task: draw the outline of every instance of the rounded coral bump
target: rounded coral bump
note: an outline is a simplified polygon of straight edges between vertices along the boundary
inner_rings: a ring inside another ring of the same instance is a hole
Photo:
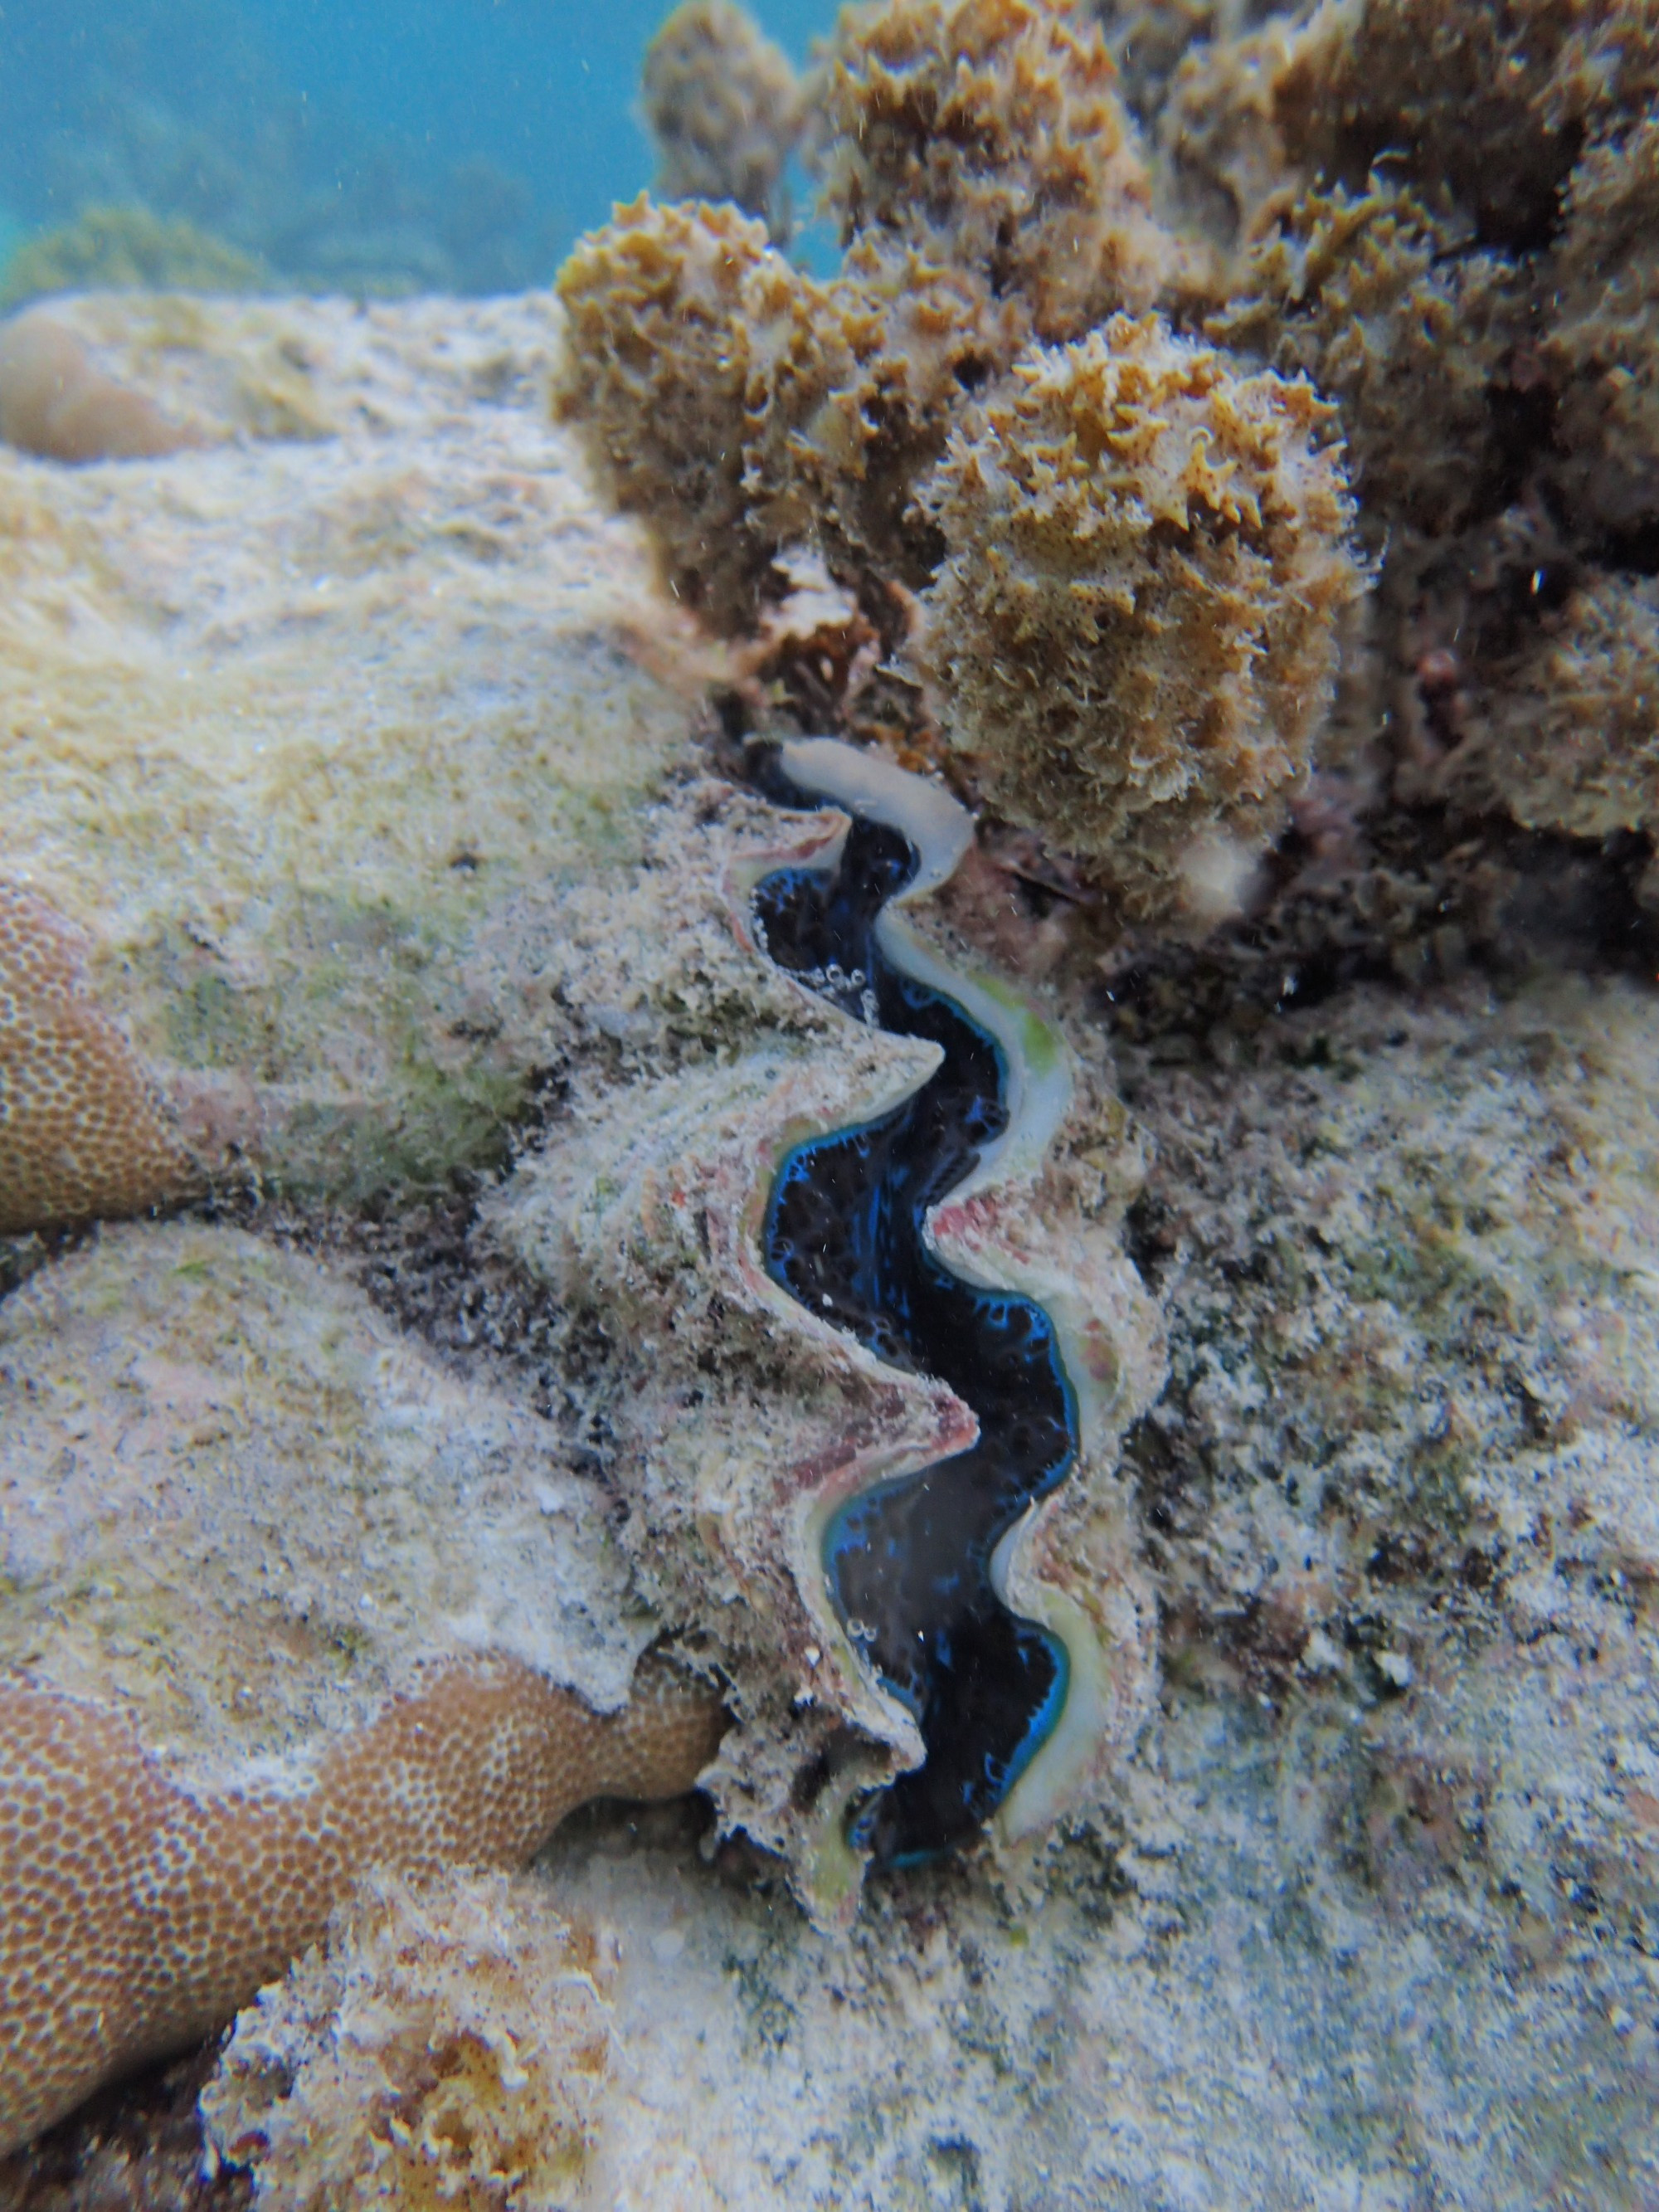
[[[99,1007],[86,988],[81,941],[46,902],[18,886],[0,880],[0,1236],[139,1212],[187,1193],[201,1181],[196,1165],[173,1127],[156,1086],[118,1027]]]
[[[487,1659],[435,1665],[366,1725],[334,1740],[290,1770],[200,1790],[173,1775],[118,1713],[15,1677],[0,1682],[0,2154],[30,2139],[111,2077],[190,2044],[228,2019],[320,1934],[359,1876],[374,1867],[416,1875],[465,1865],[506,1869],[524,1863],[573,1807],[594,1796],[672,1796],[691,1788],[717,1747],[724,1721],[715,1695],[647,1664],[633,1701],[615,1716],[597,1716],[577,1697],[516,1662]]]

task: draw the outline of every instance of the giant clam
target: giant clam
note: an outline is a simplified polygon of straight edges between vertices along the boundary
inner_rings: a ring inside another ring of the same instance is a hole
[[[944,792],[869,755],[818,739],[783,747],[772,771],[773,806],[726,787],[701,786],[661,824],[655,908],[578,913],[556,988],[609,1042],[577,1075],[570,1120],[514,1174],[492,1210],[495,1235],[591,1317],[602,1340],[608,1468],[628,1509],[621,1535],[646,1596],[730,1682],[740,1718],[711,1776],[724,1819],[787,1855],[803,1901],[824,1919],[853,1909],[865,1860],[924,1856],[990,1821],[1009,1843],[1089,1802],[1146,1707],[1152,1619],[1112,1464],[1115,1441],[1161,1377],[1156,1317],[1117,1237],[1113,1104],[1102,1076],[1036,1008],[951,944],[932,898],[971,840],[972,822]],[[673,1024],[710,1036],[720,1006],[724,1048],[675,1054]],[[908,1336],[902,1312],[926,1277],[932,1319]],[[875,1150],[894,1171],[880,1193],[866,1175]],[[815,1195],[817,1175],[840,1162],[842,1187]],[[996,1391],[974,1377],[1000,1358],[1007,1369]],[[942,1134],[957,1154],[948,1169],[930,1156]],[[920,1673],[900,1656],[907,1640],[927,1654]],[[895,1546],[897,1574],[870,1571]]]

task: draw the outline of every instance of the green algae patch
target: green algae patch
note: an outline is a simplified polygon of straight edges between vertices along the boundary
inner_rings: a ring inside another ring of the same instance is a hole
[[[400,1110],[395,1121],[374,1109],[298,1106],[284,1125],[283,1167],[268,1179],[273,1189],[294,1197],[325,1196],[347,1206],[364,1206],[392,1190],[414,1191],[436,1187],[458,1168],[488,1172],[506,1164],[513,1130],[525,1111],[530,1092],[527,1079],[501,1075],[465,1083],[411,1077],[400,1093]]]

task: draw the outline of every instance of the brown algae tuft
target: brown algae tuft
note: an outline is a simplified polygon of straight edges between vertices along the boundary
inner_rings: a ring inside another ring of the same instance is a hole
[[[926,679],[902,740],[937,764],[948,740],[963,788],[1075,870],[1104,924],[1203,931],[1272,896],[1273,877],[1255,867],[1322,773],[1312,832],[1324,902],[1334,863],[1352,885],[1380,846],[1419,842],[1395,810],[1430,806],[1451,850],[1466,825],[1654,832],[1642,733],[1652,719],[1640,639],[1658,508],[1659,286],[1651,241],[1659,194],[1659,30],[1650,5],[1535,0],[1497,12],[1448,0],[1342,0],[1281,14],[1194,0],[1075,12],[1042,0],[887,0],[846,10],[803,85],[805,149],[844,257],[828,279],[794,270],[721,207],[634,205],[578,248],[561,283],[572,324],[556,399],[610,496],[645,521],[678,592],[728,636],[766,629],[810,548],[858,601],[897,680]],[[1048,385],[1071,374],[1031,348],[1079,346],[1143,376],[1149,313],[1175,358],[1212,364],[1215,452],[1237,441],[1229,393],[1278,426],[1273,461],[1239,461],[1241,481],[1273,478],[1272,552],[1231,521],[1224,580],[1200,530],[1162,504],[1160,439],[1097,447]],[[1590,699],[1606,710],[1573,738],[1568,781],[1622,795],[1601,806],[1548,801],[1550,739],[1511,740],[1534,707],[1559,732]],[[1568,600],[1629,605],[1636,638],[1579,665]],[[1106,517],[1167,546],[1152,599],[1137,600]],[[1431,854],[1423,903],[1467,902]],[[1211,841],[1197,875],[1175,863],[1188,832]]]

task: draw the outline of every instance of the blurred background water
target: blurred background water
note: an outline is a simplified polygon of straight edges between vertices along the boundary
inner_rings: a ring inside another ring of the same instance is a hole
[[[359,6],[332,0],[10,0],[0,9],[0,284],[12,269],[11,295],[39,289],[40,260],[19,262],[18,247],[111,209],[193,225],[283,287],[386,292],[441,289],[488,293],[548,281],[575,237],[652,180],[655,158],[638,111],[641,56],[666,10],[665,0],[369,0]],[[834,0],[759,0],[750,11],[799,64],[834,19]]]

